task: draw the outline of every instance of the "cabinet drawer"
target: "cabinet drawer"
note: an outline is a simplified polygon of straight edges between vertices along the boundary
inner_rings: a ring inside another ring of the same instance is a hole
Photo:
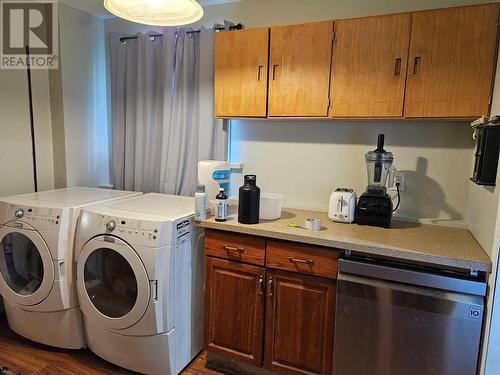
[[[205,235],[205,254],[211,256],[265,266],[265,240],[261,238],[250,236],[215,230],[206,230]]]
[[[266,267],[308,274],[335,279],[337,278],[337,271],[338,259],[340,255],[340,251],[329,248],[324,248],[305,245],[274,241],[267,241],[267,258]]]

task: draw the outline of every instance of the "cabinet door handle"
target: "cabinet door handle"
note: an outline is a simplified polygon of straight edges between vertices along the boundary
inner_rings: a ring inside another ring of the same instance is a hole
[[[314,265],[314,261],[311,259],[300,259],[292,257],[288,257],[289,261],[292,263],[301,263],[309,265]]]
[[[421,57],[419,56],[415,56],[414,59],[413,69],[413,73],[414,75],[418,73],[419,64],[421,59]]]
[[[395,59],[394,74],[395,76],[399,76],[401,71],[401,68],[402,58],[399,57]]]
[[[273,280],[272,276],[269,276],[267,285],[268,283],[269,291],[268,296],[271,300],[273,297]]]
[[[274,64],[273,67],[272,75],[272,79],[273,81],[276,80],[277,74],[277,69],[279,65],[278,64]]]
[[[262,74],[263,67],[264,69],[263,65],[259,65],[258,68],[258,82],[262,81],[261,80]]]
[[[260,275],[258,279],[259,289],[259,297],[262,298],[264,297],[264,276],[262,275]]]
[[[229,251],[227,252],[231,251],[240,253],[244,253],[244,248],[240,247],[232,247],[225,244],[223,246],[224,250]]]

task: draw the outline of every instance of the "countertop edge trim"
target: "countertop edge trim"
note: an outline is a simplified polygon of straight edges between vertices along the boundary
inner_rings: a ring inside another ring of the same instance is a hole
[[[213,229],[275,239],[303,243],[320,246],[335,248],[342,250],[346,250],[355,251],[359,253],[388,256],[392,256],[386,252],[390,251],[396,253],[391,257],[414,261],[419,261],[431,264],[455,267],[476,271],[492,273],[492,264],[482,263],[449,257],[445,257],[436,255],[428,255],[405,249],[396,248],[388,246],[386,247],[376,247],[378,246],[351,243],[338,240],[327,240],[285,233],[281,234],[261,228],[258,229],[237,227],[209,222],[204,221],[196,225],[208,229]]]

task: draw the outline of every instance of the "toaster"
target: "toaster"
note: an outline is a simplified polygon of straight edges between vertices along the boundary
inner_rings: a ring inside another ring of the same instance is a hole
[[[329,204],[329,208],[328,215],[331,220],[335,222],[352,223],[355,221],[356,203],[357,198],[355,193],[353,189],[339,188],[331,193]]]

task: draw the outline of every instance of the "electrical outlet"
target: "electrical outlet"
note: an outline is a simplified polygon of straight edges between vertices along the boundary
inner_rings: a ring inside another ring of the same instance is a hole
[[[395,173],[394,182],[393,186],[389,189],[392,191],[397,191],[396,184],[398,181],[399,183],[399,188],[400,192],[406,191],[405,190],[405,172],[401,171],[396,171]]]

